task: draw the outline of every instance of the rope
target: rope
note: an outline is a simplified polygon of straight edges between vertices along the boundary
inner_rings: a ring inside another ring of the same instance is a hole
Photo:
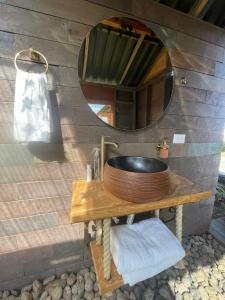
[[[176,206],[176,236],[181,243],[182,243],[182,226],[183,210],[183,205],[180,205]]]
[[[111,219],[104,219],[103,224],[103,262],[104,278],[107,280],[109,280],[111,275],[111,265],[110,246],[110,231]]]
[[[160,212],[160,210],[158,209],[156,210],[155,211],[155,217],[158,218],[159,218]]]
[[[97,245],[101,245],[102,241],[102,220],[97,220],[96,223],[96,243]]]

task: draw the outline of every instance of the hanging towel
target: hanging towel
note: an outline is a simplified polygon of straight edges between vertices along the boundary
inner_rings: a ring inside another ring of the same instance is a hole
[[[110,247],[113,259],[119,274],[122,275],[124,282],[133,285],[138,282],[154,276],[175,264],[184,257],[185,253],[180,243],[171,231],[163,224],[161,220],[157,218],[154,218],[130,225],[125,225],[115,226],[111,228]]]
[[[29,73],[18,69],[16,77],[15,95],[14,112],[14,137],[17,141],[24,142],[35,142],[39,141],[44,142],[50,142],[51,129],[50,114],[50,100],[48,90],[47,82],[47,78],[45,73]]]

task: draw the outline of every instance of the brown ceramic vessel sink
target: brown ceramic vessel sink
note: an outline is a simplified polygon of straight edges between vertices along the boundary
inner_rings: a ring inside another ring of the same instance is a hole
[[[170,184],[168,166],[163,162],[159,160],[152,158],[139,157],[131,156],[120,156],[109,159],[106,163],[104,169],[104,185],[106,189],[114,195],[122,199],[132,202],[141,203],[162,198],[164,196],[169,193],[170,189]]]

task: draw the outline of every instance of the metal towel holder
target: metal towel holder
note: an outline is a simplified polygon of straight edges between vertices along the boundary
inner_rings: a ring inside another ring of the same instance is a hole
[[[17,60],[20,55],[25,52],[26,52],[30,53],[28,54],[29,58],[33,61],[40,62],[41,58],[42,57],[45,63],[45,71],[43,72],[47,73],[48,69],[48,62],[45,56],[40,52],[31,48],[27,49],[24,49],[16,53],[14,60],[14,64],[16,69],[19,70],[20,70],[20,69],[17,64]]]

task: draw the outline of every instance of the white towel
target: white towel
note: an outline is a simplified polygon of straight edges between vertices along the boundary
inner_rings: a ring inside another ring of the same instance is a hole
[[[34,142],[39,141],[46,142],[50,142],[51,127],[50,116],[50,102],[47,83],[47,78],[45,73],[29,73],[24,71],[18,70],[16,77],[15,95],[14,112],[14,137],[17,141],[24,142]]]
[[[122,275],[124,282],[133,285],[138,282],[154,276],[175,264],[184,257],[185,253],[180,243],[171,231],[164,225],[160,219],[154,218],[130,225],[125,225],[115,226],[111,228],[111,233],[110,246],[113,259],[118,271],[118,273]]]

